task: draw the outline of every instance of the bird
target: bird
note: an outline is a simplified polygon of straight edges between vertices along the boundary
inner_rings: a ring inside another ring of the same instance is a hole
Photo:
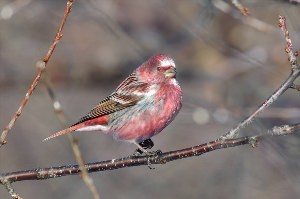
[[[114,92],[103,100],[76,123],[71,126],[52,135],[42,141],[46,141],[58,136],[75,131],[94,131],[99,130],[106,134],[110,134],[117,140],[128,142],[136,145],[139,151],[148,154],[147,148],[151,148],[153,144],[151,137],[158,134],[167,126],[171,123],[182,107],[182,90],[176,78],[176,68],[174,60],[168,55],[164,54],[155,54],[137,68],[116,88]]]

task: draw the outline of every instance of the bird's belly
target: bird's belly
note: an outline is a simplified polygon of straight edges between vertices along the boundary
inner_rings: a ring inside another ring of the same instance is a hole
[[[134,140],[140,142],[153,136],[162,131],[173,119],[179,110],[180,108],[166,105],[168,100],[163,98],[156,102],[153,100],[146,100],[139,103],[131,107],[129,107],[111,115],[110,116],[109,127],[110,125],[111,132],[114,136],[115,139],[119,140],[130,141]]]

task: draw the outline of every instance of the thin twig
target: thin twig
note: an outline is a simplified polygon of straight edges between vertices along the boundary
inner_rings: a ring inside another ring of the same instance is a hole
[[[282,31],[285,37],[286,42],[286,46],[285,50],[288,55],[288,60],[290,61],[292,69],[299,69],[299,66],[297,65],[297,61],[296,57],[298,56],[298,51],[297,51],[294,53],[293,51],[292,42],[290,38],[289,32],[287,28],[286,22],[286,18],[282,16],[278,15],[280,16],[278,18],[279,22],[278,24]]]
[[[78,141],[71,135],[73,134],[68,133],[67,136],[74,154],[76,160],[80,167],[81,173],[81,177],[91,192],[93,196],[94,199],[100,199],[100,197],[94,184],[93,180],[89,175],[84,165],[84,163],[81,151],[80,152]],[[51,83],[47,74],[48,73],[44,73],[43,81],[46,87],[48,93],[52,101],[55,114],[64,128],[65,128],[69,127],[64,113],[61,107],[61,103],[58,101],[52,88]]]
[[[241,17],[241,15],[240,14],[236,14],[236,9],[233,9],[231,5],[226,2],[222,0],[213,0],[212,3],[214,6],[214,7],[223,12],[238,20],[247,25],[253,28],[263,32],[268,32],[275,31],[275,28],[269,24],[261,20],[250,15],[249,15],[246,17]]]
[[[59,40],[61,39],[62,35],[62,30],[65,24],[67,18],[71,10],[73,0],[68,0],[66,8],[64,14],[57,32],[53,41],[47,53],[43,59],[43,61],[38,61],[36,65],[38,69],[38,71],[35,78],[32,83],[20,105],[17,111],[12,118],[8,124],[4,129],[0,137],[0,147],[7,143],[6,139],[5,141],[7,135],[10,131],[14,125],[16,121],[21,114],[23,109],[28,101],[30,97],[37,85],[43,72],[46,68],[46,66],[51,57],[56,46]]]
[[[282,85],[262,104],[261,104],[257,110],[241,122],[235,127],[225,134],[221,136],[221,139],[231,139],[237,137],[239,132],[241,128],[243,128],[248,125],[261,113],[269,106],[279,98],[286,90],[290,88],[294,81],[299,77],[300,73],[300,71],[298,70],[293,70],[292,72]]]
[[[241,13],[245,16],[248,16],[249,15],[249,11],[248,8],[247,8],[241,4],[238,0],[232,0],[232,4],[237,8],[238,8]]]
[[[12,186],[10,182],[6,180],[4,180],[0,182],[5,186],[5,187],[13,199],[23,199],[19,196],[20,195],[16,193]]]
[[[277,126],[273,127],[271,131],[269,133],[273,136],[284,136],[295,132],[296,131],[300,130],[300,123],[292,125],[287,125]]]
[[[249,124],[261,113],[269,106],[279,98],[279,96],[283,94],[287,89],[295,87],[294,86],[294,81],[299,77],[300,73],[299,67],[297,64],[296,56],[298,55],[298,51],[297,53],[293,53],[292,46],[292,42],[289,36],[289,33],[287,29],[285,17],[279,16],[278,18],[279,22],[279,26],[283,32],[286,40],[287,45],[285,49],[288,55],[290,63],[291,63],[291,68],[292,72],[289,76],[279,88],[262,104],[261,104],[257,110],[241,122],[235,127],[233,128],[228,132],[220,137],[220,139],[224,140],[225,139],[231,139],[237,137],[238,135],[239,130]]]
[[[232,139],[228,139],[223,141],[218,139],[207,143],[179,150],[162,153],[155,153],[151,156],[131,156],[118,159],[107,160],[105,161],[86,164],[85,167],[89,173],[103,171],[112,170],[129,167],[133,167],[145,165],[158,164],[165,164],[168,162],[191,157],[203,155],[204,154],[218,149],[222,149],[244,145],[248,144],[254,147],[264,138],[268,136],[280,136],[294,133],[295,132],[300,129],[300,124],[295,124],[293,125],[285,125],[277,127],[273,127],[267,134],[265,134],[249,137],[244,137]],[[31,170],[6,173],[0,174],[0,183],[7,181],[13,183],[13,182],[29,180],[44,180],[52,178],[56,178],[69,175],[74,175],[79,174],[81,170],[79,165],[70,165],[66,166],[55,167],[45,168],[40,168]]]
[[[47,64],[49,60],[52,55],[55,48],[57,44],[62,37],[62,31],[65,24],[66,20],[68,16],[71,11],[73,2],[73,0],[68,0],[66,8],[64,12],[64,14],[59,27],[55,37],[53,41],[51,46],[50,47],[48,52],[44,58],[43,57],[43,61]]]

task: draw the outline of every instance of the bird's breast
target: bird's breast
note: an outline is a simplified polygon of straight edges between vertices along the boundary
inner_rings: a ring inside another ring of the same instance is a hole
[[[144,95],[144,96],[137,104],[114,113],[110,115],[109,124],[111,131],[114,132],[114,137],[118,139],[125,140],[132,140],[141,141],[149,138],[160,132],[172,121],[179,111],[181,107],[182,101],[182,94],[181,90],[179,86],[173,85],[158,86],[156,85],[149,89],[148,93]]]

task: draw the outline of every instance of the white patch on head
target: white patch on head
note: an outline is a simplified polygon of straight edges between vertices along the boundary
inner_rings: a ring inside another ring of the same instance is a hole
[[[91,126],[88,126],[77,129],[76,131],[97,131],[95,130],[107,131],[108,129],[108,127],[101,125],[95,125]]]
[[[171,66],[175,67],[175,63],[174,63],[173,59],[169,58],[164,58],[166,59],[160,60],[160,64],[162,68],[163,67]]]

